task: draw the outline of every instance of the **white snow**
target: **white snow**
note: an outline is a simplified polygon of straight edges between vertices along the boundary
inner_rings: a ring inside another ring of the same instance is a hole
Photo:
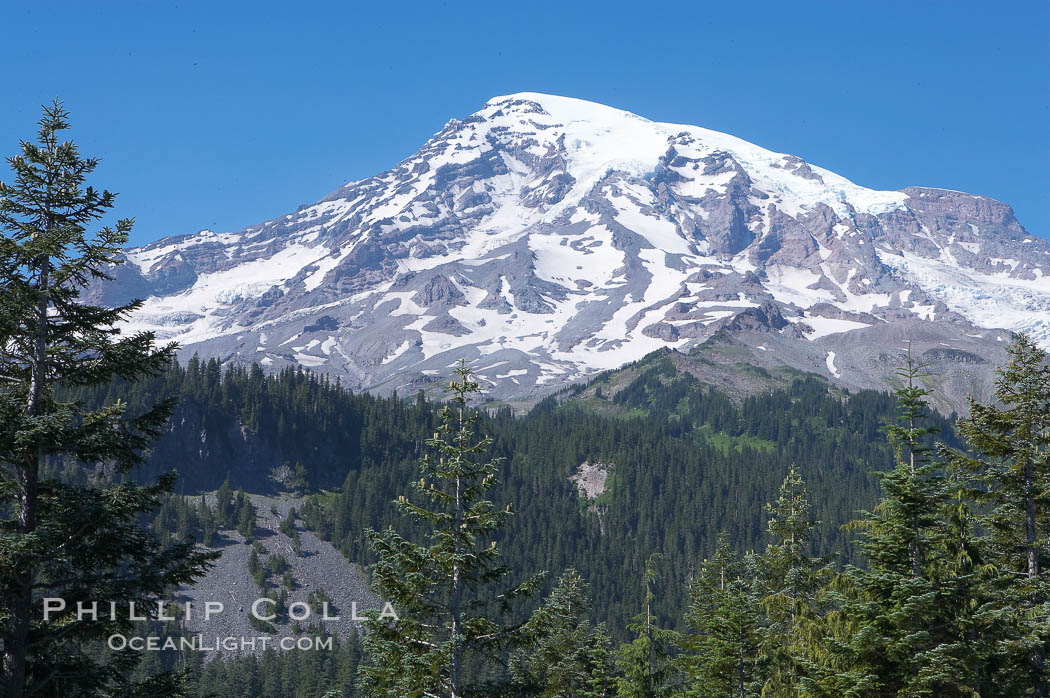
[[[147,300],[128,328],[153,330],[186,345],[220,336],[274,328],[279,338],[294,330],[285,324],[343,305],[341,327],[374,315],[406,318],[397,323],[409,337],[374,360],[386,366],[410,351],[406,364],[473,344],[485,356],[506,350],[528,354],[529,364],[540,368],[537,384],[619,366],[664,346],[687,348],[698,340],[665,341],[643,334],[654,323],[709,325],[758,303],[743,294],[729,300],[706,300],[718,284],[686,282],[697,270],[765,274],[764,287],[777,301],[807,309],[824,302],[846,311],[877,314],[891,302],[895,287],[877,272],[844,263],[843,253],[866,243],[854,212],[874,214],[903,208],[906,194],[868,189],[811,164],[818,181],[798,174],[801,162],[734,137],[699,127],[655,122],[616,108],[533,92],[491,99],[470,121],[445,128],[416,153],[386,173],[346,186],[333,198],[238,233],[204,232],[127,251],[128,258],[144,275],[164,259],[194,260],[206,244],[228,268],[201,276],[182,293]],[[1012,258],[990,258],[1003,271],[989,274],[962,268],[957,258],[980,252],[981,242],[940,240],[923,227],[919,233],[941,248],[937,260],[877,248],[878,259],[936,301],[918,305],[910,288],[899,291],[901,305],[930,320],[939,301],[980,326],[1027,330],[1050,348],[1050,278]],[[722,196],[739,173],[736,165],[705,175],[705,167],[723,154],[733,157],[753,184],[756,215],[747,223],[758,239],[770,232],[771,205],[792,217],[826,204],[841,218],[828,230],[812,229],[818,252],[799,266],[773,263],[760,270],[753,245],[732,257],[718,255],[693,225],[711,216],[700,199]],[[388,274],[350,296],[314,305],[296,302],[323,287],[325,277],[363,243],[398,246]],[[470,333],[460,336],[422,329],[435,318],[402,284],[408,274],[440,269],[462,292],[467,302],[448,311]],[[311,367],[340,359],[354,363],[335,335],[290,347],[296,360]],[[433,189],[441,167],[472,162],[491,153],[497,142],[503,168]],[[551,313],[529,313],[518,308],[512,291],[528,273],[566,289],[563,295],[538,287]],[[276,286],[294,309],[253,322],[241,308]],[[867,322],[803,315],[809,340],[870,326]],[[525,197],[528,192],[546,193],[561,170],[572,177],[570,190],[555,203]],[[524,381],[530,372],[501,360],[486,368],[503,371],[489,379]],[[678,198],[670,202],[651,181],[662,164],[674,170],[667,185]],[[479,307],[494,287],[513,312]],[[693,319],[667,319],[676,301],[688,305]],[[442,227],[459,215],[470,216],[451,239]],[[182,325],[170,322],[172,313],[192,313],[202,317]],[[268,338],[263,334],[243,350],[266,353]],[[540,114],[509,103],[523,98],[540,104]],[[475,193],[490,197],[483,209],[466,201]],[[828,371],[838,377],[834,352],[827,352]],[[669,164],[663,159],[672,145],[680,157]],[[441,232],[410,237],[414,228]],[[334,223],[359,220],[357,230]],[[512,253],[520,268],[505,270]],[[967,239],[981,233],[972,223]],[[299,333],[280,344],[294,345]]]
[[[296,361],[300,364],[307,367],[314,367],[323,365],[326,362],[325,358],[298,352],[293,355]]]
[[[836,353],[833,351],[828,351],[826,358],[826,365],[829,371],[833,376],[838,377],[840,376],[839,370],[835,367],[835,361]]]
[[[329,254],[315,262],[317,269],[304,279],[304,284],[307,291],[311,291],[318,287],[322,282],[326,274],[333,269],[351,252],[353,248],[349,248],[338,254]]]
[[[978,326],[989,329],[998,328],[1028,332],[1042,346],[1050,348],[1050,278],[1041,277],[1031,280],[1015,278],[1004,272],[990,274],[960,266],[944,256],[938,259],[927,259],[905,251],[898,253],[877,247],[877,254],[882,262],[916,283],[931,296],[945,303],[949,309],[959,313]],[[929,316],[933,311],[933,305],[921,308],[913,307],[913,311]]]
[[[794,303],[803,307],[809,307],[819,302],[829,302],[834,301],[834,296],[829,292],[823,289],[813,289],[809,288],[820,280],[821,276],[811,270],[803,268],[787,266],[776,264],[766,270],[770,282],[767,286],[767,290],[773,295],[776,300],[786,303]]]
[[[813,332],[807,332],[805,336],[810,340],[815,340],[828,335],[851,331],[852,330],[872,326],[869,324],[853,320],[833,318],[828,318],[817,316],[806,316],[801,321],[813,328]]]
[[[405,340],[404,342],[391,352],[386,355],[382,361],[382,364],[387,364],[395,360],[407,351],[408,351],[412,344],[410,340]]]
[[[528,114],[535,122],[560,125],[558,134],[540,133],[550,139],[564,133],[570,161],[570,170],[577,179],[573,194],[585,192],[601,176],[612,169],[642,176],[655,168],[656,160],[666,152],[670,140],[684,133],[693,138],[692,146],[675,146],[681,154],[693,157],[726,150],[746,169],[760,189],[781,198],[780,209],[792,216],[819,203],[826,204],[843,217],[850,217],[849,204],[859,211],[873,215],[902,208],[907,196],[901,192],[871,190],[857,185],[830,171],[811,165],[813,172],[822,178],[823,182],[802,177],[783,168],[785,155],[770,151],[736,137],[696,126],[655,122],[623,110],[579,99],[529,92],[492,98],[480,112],[498,125],[510,125],[521,117],[507,112],[506,101],[527,100],[540,104],[546,114]],[[493,117],[502,108],[505,116]]]

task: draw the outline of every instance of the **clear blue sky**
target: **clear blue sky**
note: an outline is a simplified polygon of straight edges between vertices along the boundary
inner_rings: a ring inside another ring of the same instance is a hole
[[[346,181],[380,172],[414,151],[450,118],[468,115],[491,96],[528,90],[580,97],[624,108],[652,119],[701,125],[805,158],[866,186],[893,189],[915,184],[963,190],[1007,201],[1030,232],[1050,236],[1050,2],[929,1],[811,2],[529,2],[327,3],[293,2],[6,2],[1,14],[0,154],[14,154],[18,139],[32,135],[41,103],[59,95],[73,112],[74,134],[84,152],[104,158],[94,183],[119,192],[118,213],[137,217],[136,243],[201,229],[234,230],[312,202]]]

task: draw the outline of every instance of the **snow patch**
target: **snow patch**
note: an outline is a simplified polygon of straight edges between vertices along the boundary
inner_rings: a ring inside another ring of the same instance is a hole
[[[828,351],[826,358],[826,365],[830,373],[835,377],[839,377],[840,375],[839,371],[835,365],[835,361],[836,353],[832,351]]]

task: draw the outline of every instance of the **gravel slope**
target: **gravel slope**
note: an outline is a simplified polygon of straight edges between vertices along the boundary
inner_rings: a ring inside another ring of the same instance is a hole
[[[249,495],[257,510],[256,538],[266,549],[269,555],[261,556],[263,563],[270,555],[283,554],[299,587],[288,593],[288,604],[298,601],[307,602],[310,593],[323,589],[334,602],[333,616],[338,615],[340,620],[322,620],[318,613],[299,623],[304,628],[313,623],[321,624],[326,632],[341,636],[347,636],[357,623],[351,618],[355,603],[358,617],[367,609],[379,608],[378,598],[368,587],[365,573],[359,565],[350,562],[330,544],[298,526],[302,556],[295,555],[292,539],[277,530],[290,509],[301,504],[300,499],[287,496],[277,497]],[[248,571],[248,563],[252,548],[236,530],[222,530],[216,542],[223,555],[194,588],[183,590],[179,597],[180,602],[192,602],[192,614],[185,624],[192,633],[200,633],[203,647],[215,646],[217,637],[254,638],[260,637],[285,638],[293,636],[292,623],[273,624],[277,632],[273,634],[253,627],[249,621],[252,604],[264,595]],[[204,621],[205,602],[221,602],[225,608]],[[262,641],[256,640],[255,653],[262,654]],[[275,575],[270,578],[273,585],[280,587],[280,577]],[[269,615],[270,607],[264,604],[259,615]],[[251,648],[237,648],[236,652],[250,652]],[[277,510],[278,516],[272,514],[271,507]]]

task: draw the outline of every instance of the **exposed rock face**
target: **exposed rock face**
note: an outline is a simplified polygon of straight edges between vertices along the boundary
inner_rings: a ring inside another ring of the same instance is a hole
[[[359,565],[350,562],[329,543],[320,539],[312,532],[297,526],[302,555],[296,555],[293,541],[279,530],[281,522],[288,517],[290,509],[301,507],[301,501],[286,496],[278,498],[249,495],[257,511],[256,542],[265,549],[264,562],[271,556],[283,556],[296,583],[288,595],[288,603],[309,603],[312,594],[322,594],[331,600],[327,615],[317,612],[300,624],[320,626],[325,632],[344,637],[362,630],[353,615],[363,616],[366,610],[381,608],[383,604],[369,588],[366,574]],[[250,621],[253,606],[264,594],[248,571],[248,562],[253,549],[236,530],[221,530],[216,537],[216,547],[223,553],[215,565],[190,588],[176,591],[170,599],[183,607],[188,603],[192,611],[185,627],[193,634],[200,633],[206,659],[214,656],[215,638],[269,636],[273,638],[268,646],[273,647],[283,638],[295,638],[296,632],[287,617],[272,619],[272,632],[260,632]],[[253,646],[223,648],[220,654],[263,653],[262,640]],[[223,611],[211,613],[205,620],[205,603],[223,603]],[[260,616],[268,616],[273,609],[264,601],[257,609]]]
[[[1027,331],[1050,347],[1050,245],[1025,232],[1007,205],[984,197],[936,189],[869,190],[791,155],[777,154],[727,135],[696,127],[654,123],[630,113],[577,100],[527,93],[496,98],[462,121],[452,120],[413,155],[387,172],[343,186],[314,205],[235,233],[210,232],[165,239],[131,251],[115,282],[92,290],[92,297],[111,303],[148,297],[130,326],[179,341],[185,351],[276,368],[296,364],[339,375],[351,387],[391,391],[425,387],[460,357],[474,361],[495,398],[527,398],[666,347],[689,352],[721,329],[749,336],[776,336],[791,346],[833,343],[856,332],[889,352],[887,327],[904,321],[913,331],[930,322],[949,332],[944,343],[988,360],[997,348],[998,328]],[[839,350],[830,363],[822,353],[816,367],[844,384],[865,383]]]
[[[580,496],[591,500],[595,499],[605,492],[608,476],[612,469],[612,465],[600,462],[592,463],[584,461],[568,479],[576,485]]]
[[[733,316],[715,324],[716,328],[732,331],[746,330],[767,331],[777,331],[786,327],[790,324],[783,316],[778,305],[772,301],[766,301],[761,306],[748,308]]]

